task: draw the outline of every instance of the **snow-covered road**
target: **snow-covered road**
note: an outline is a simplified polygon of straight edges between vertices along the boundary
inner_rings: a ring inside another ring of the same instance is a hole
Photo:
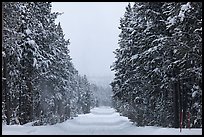
[[[21,134],[32,135],[83,135],[126,135],[130,134],[135,135],[181,135],[185,134],[190,135],[202,135],[202,130],[201,128],[197,129],[184,129],[180,133],[179,129],[169,128],[165,128],[149,126],[143,127],[137,127],[133,125],[132,124],[127,117],[120,116],[113,108],[109,107],[99,107],[97,108],[93,108],[89,114],[83,114],[78,116],[73,119],[68,120],[62,123],[54,124],[56,125],[40,126],[31,126],[31,124],[21,125],[11,125],[13,126],[2,125],[2,134],[13,134],[17,135]]]

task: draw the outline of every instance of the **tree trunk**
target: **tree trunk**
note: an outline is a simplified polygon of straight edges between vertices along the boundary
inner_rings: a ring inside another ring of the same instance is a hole
[[[27,103],[27,121],[30,122],[33,120],[33,101],[32,88],[32,84],[31,80],[28,80],[27,82],[28,92],[28,96],[26,101],[27,101],[26,105]]]
[[[180,95],[179,91],[180,93],[179,89],[179,85],[178,81],[174,80],[176,81],[173,81],[173,101],[174,107],[173,105],[174,111],[174,128],[179,128],[180,123],[179,118],[179,95]],[[176,74],[178,74],[178,69],[179,68],[175,67],[174,66],[172,74],[173,78],[176,78]]]
[[[179,128],[179,105],[178,98],[179,100],[178,96],[178,93],[177,86],[178,88],[177,83],[174,83],[174,120],[175,118],[174,124],[174,128]]]

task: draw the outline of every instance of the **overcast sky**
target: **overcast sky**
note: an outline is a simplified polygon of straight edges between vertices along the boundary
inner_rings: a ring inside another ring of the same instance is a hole
[[[52,11],[56,11],[65,13],[58,17],[56,23],[60,22],[65,35],[65,39],[70,39],[71,44],[69,45],[70,53],[71,58],[72,56],[72,61],[75,67],[79,72],[79,74],[84,75],[84,74],[90,77],[113,77],[114,73],[110,71],[110,67],[115,59],[113,52],[118,46],[118,36],[120,32],[119,27],[120,18],[124,15],[125,9],[129,2],[52,2]]]

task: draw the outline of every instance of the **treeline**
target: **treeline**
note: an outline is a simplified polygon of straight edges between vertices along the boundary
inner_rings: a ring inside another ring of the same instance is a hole
[[[69,55],[68,45],[70,44],[69,40],[65,40],[62,28],[61,29],[60,22],[57,26],[54,21],[60,13],[51,13],[51,2],[2,2],[2,24],[3,22],[2,31],[2,79],[2,122],[6,122],[6,124],[24,124],[30,122],[34,122],[34,125],[38,125],[53,124],[64,121],[81,113],[90,113],[90,108],[96,106],[96,104],[90,84],[85,76],[80,76],[71,61],[71,57]]]
[[[93,97],[95,100],[96,106],[112,106],[112,97],[111,99],[112,91],[110,85],[106,86],[102,86],[94,84],[91,84],[91,89],[93,92]]]
[[[182,120],[182,127],[202,127],[202,2],[138,2],[131,6],[130,3],[126,8],[125,15],[121,18],[119,27],[120,31],[118,45],[120,46],[114,51],[116,60],[111,67],[113,72],[115,70],[115,78],[111,83],[113,94],[113,101],[114,106],[121,114],[126,116],[138,126],[152,126],[173,127],[178,128]]]

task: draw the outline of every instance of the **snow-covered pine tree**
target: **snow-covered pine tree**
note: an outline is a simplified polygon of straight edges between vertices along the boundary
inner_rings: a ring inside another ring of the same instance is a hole
[[[11,124],[15,123],[19,123],[19,118],[22,113],[26,114],[24,112],[20,113],[20,109],[22,110],[20,103],[24,103],[23,102],[20,98],[22,94],[26,99],[23,101],[27,100],[28,105],[26,109],[32,109],[32,83],[31,78],[32,77],[33,65],[32,67],[34,61],[33,59],[33,55],[37,52],[36,48],[37,46],[33,40],[32,41],[33,36],[31,30],[30,32],[30,28],[33,26],[26,20],[31,16],[29,11],[27,14],[27,7],[26,9],[27,4],[18,2],[14,3],[13,2],[9,3],[4,2],[6,3],[3,3],[4,7],[3,10],[3,20],[4,18],[3,25],[4,23],[3,30],[4,30],[3,35],[4,42],[3,47],[8,58],[5,62],[7,65],[7,77],[6,82],[7,80],[8,89],[7,93],[9,93],[9,97],[11,101],[10,105],[10,109],[12,113],[10,113],[11,120]],[[28,88],[29,87],[30,95],[26,95],[22,93],[22,89]],[[25,76],[23,76],[22,70],[22,66],[25,71],[25,75],[29,75],[25,81]],[[29,122],[32,118],[32,117],[29,113],[28,120]],[[26,59],[27,66],[26,66],[22,64]],[[24,120],[20,121],[20,122],[24,123]],[[31,51],[34,50],[33,52]],[[22,56],[25,55],[24,57]]]
[[[133,27],[131,23],[132,15],[133,14],[131,4],[130,6],[130,2],[127,7],[123,18],[120,19],[120,24],[119,29],[121,29],[121,33],[119,34],[119,38],[118,45],[119,43],[119,48],[114,51],[115,56],[116,60],[115,61],[111,67],[112,71],[115,71],[115,77],[113,82],[111,82],[111,84],[113,92],[113,98],[114,102],[118,102],[120,99],[122,102],[126,102],[129,101],[129,97],[128,93],[129,90],[127,85],[128,75],[126,75],[126,73],[129,69],[129,65],[128,60],[130,59],[129,54],[131,53],[130,48],[130,47],[132,44],[132,40],[130,36],[133,30]],[[120,111],[122,110],[124,106],[122,104],[118,104],[120,106],[116,106],[119,112]],[[113,103],[116,105],[118,103]],[[120,108],[121,106],[121,110]]]
[[[173,59],[170,65],[176,76],[171,83],[175,83],[177,85],[178,99],[178,103],[177,101],[178,106],[174,106],[176,110],[175,114],[177,118],[175,122],[178,128],[179,117],[177,114],[183,110],[183,126],[187,126],[187,116],[190,111],[192,117],[191,122],[193,127],[197,127],[201,126],[200,122],[201,118],[202,106],[201,100],[202,96],[201,92],[202,92],[201,86],[202,80],[201,81],[202,73],[201,75],[202,67],[202,52],[201,48],[202,38],[202,3],[198,2],[185,2],[181,3],[172,3],[168,4],[168,10],[165,11],[172,11],[168,12],[167,25],[169,31],[175,44],[173,52]],[[169,10],[172,7],[178,7],[173,9]],[[197,101],[193,100],[196,98]],[[197,97],[193,96],[196,95]]]
[[[51,13],[51,4],[49,3],[37,2],[35,8],[38,19],[39,17],[36,33],[38,35],[37,39],[41,53],[37,58],[38,64],[38,73],[40,76],[36,79],[35,83],[37,88],[36,93],[37,97],[36,98],[37,101],[35,102],[36,106],[36,114],[37,120],[40,120],[40,123],[45,123],[54,124],[58,122],[62,122],[70,117],[70,98],[72,90],[70,87],[70,83],[72,75],[73,75],[74,69],[70,61],[71,59],[69,55],[68,56],[69,51],[67,45],[70,43],[64,39],[64,35],[60,24],[57,26],[54,21],[59,13]]]
[[[124,115],[128,116],[132,121],[136,122],[138,126],[145,125],[153,125],[173,127],[179,127],[180,112],[183,110],[183,119],[184,127],[187,126],[187,113],[190,112],[193,118],[191,120],[192,126],[197,127],[201,126],[200,124],[202,108],[201,97],[201,86],[202,80],[200,79],[202,75],[201,59],[202,55],[201,46],[202,40],[201,36],[202,32],[202,7],[202,3],[185,3],[170,3],[160,2],[156,3],[148,2],[140,2],[134,4],[132,8],[132,13],[126,22],[120,25],[121,33],[119,36],[119,47],[116,51],[116,60],[111,68],[116,72],[114,80],[111,84],[114,96],[113,97],[113,104],[116,109]],[[131,33],[126,33],[124,24],[128,24]],[[132,44],[128,46],[129,45],[125,42],[130,39]],[[129,54],[124,54],[126,50]],[[197,101],[194,100],[196,97]]]
[[[34,68],[35,61],[35,57],[37,50],[37,45],[33,39],[34,39],[34,37],[30,28],[33,27],[30,23],[31,17],[32,17],[31,12],[28,12],[28,11],[33,8],[28,6],[31,6],[26,4],[28,3],[26,3],[21,7],[22,9],[21,18],[22,22],[18,32],[21,36],[21,37],[18,42],[17,40],[18,45],[22,50],[22,57],[20,60],[20,79],[22,80],[21,83],[21,89],[19,101],[20,104],[19,109],[20,113],[19,118],[21,124],[24,124],[33,120],[33,80],[35,77],[34,72],[35,66]]]
[[[91,104],[90,100],[90,96],[91,94],[90,91],[91,93],[90,87],[90,83],[89,83],[87,78],[85,74],[82,78],[82,86],[83,92],[81,96],[82,98],[82,110],[84,114],[89,113],[90,113],[90,104],[91,106],[90,102]]]
[[[77,81],[78,84],[77,89],[78,93],[77,108],[78,106],[77,112],[80,114],[81,113],[85,114],[90,112],[91,104],[91,95],[92,95],[90,87],[90,83],[89,83],[87,78],[86,75],[82,76],[79,75],[77,79],[78,83]]]
[[[75,116],[80,112],[76,110],[79,107],[77,103],[80,93],[77,87],[78,83],[78,78],[79,76],[71,61],[68,48],[69,40],[65,40],[61,26],[55,24],[55,20],[60,13],[51,13],[51,2],[5,2],[3,5],[3,50],[2,52],[3,56],[2,72],[3,76],[3,81],[2,85],[3,89],[2,96],[2,120],[8,124],[24,124],[28,122],[35,121],[34,125],[51,124],[64,121],[71,117]],[[84,98],[88,99],[88,102],[82,101],[87,106],[85,111],[90,112],[90,92],[85,92],[89,88],[89,84],[85,84],[81,89],[85,94]],[[83,80],[87,83],[89,81]]]
[[[164,41],[166,40],[167,34],[165,20],[165,16],[162,12],[162,7],[164,3],[162,2],[144,2],[143,6],[136,3],[135,5],[136,9],[134,13],[136,14],[135,19],[138,24],[137,18],[144,18],[143,23],[139,23],[144,25],[142,31],[140,25],[135,27],[136,30],[140,29],[140,32],[136,31],[135,36],[134,34],[135,39],[135,43],[133,47],[137,52],[133,53],[132,60],[132,65],[133,67],[132,72],[134,72],[138,75],[133,78],[140,78],[141,84],[138,89],[135,89],[136,92],[140,91],[140,95],[143,100],[143,113],[140,114],[147,118],[145,118],[142,125],[152,125],[167,126],[172,119],[166,119],[166,116],[169,116],[168,112],[171,111],[171,108],[167,107],[167,103],[166,103],[168,96],[167,90],[161,88],[162,81],[163,77],[163,69],[162,71],[163,62],[165,62],[164,54],[165,50]],[[134,87],[134,85],[130,85]]]
[[[100,98],[98,94],[97,95],[98,90],[98,86],[97,88],[96,84],[90,83],[91,99],[91,108],[98,107],[99,107],[99,98]]]

